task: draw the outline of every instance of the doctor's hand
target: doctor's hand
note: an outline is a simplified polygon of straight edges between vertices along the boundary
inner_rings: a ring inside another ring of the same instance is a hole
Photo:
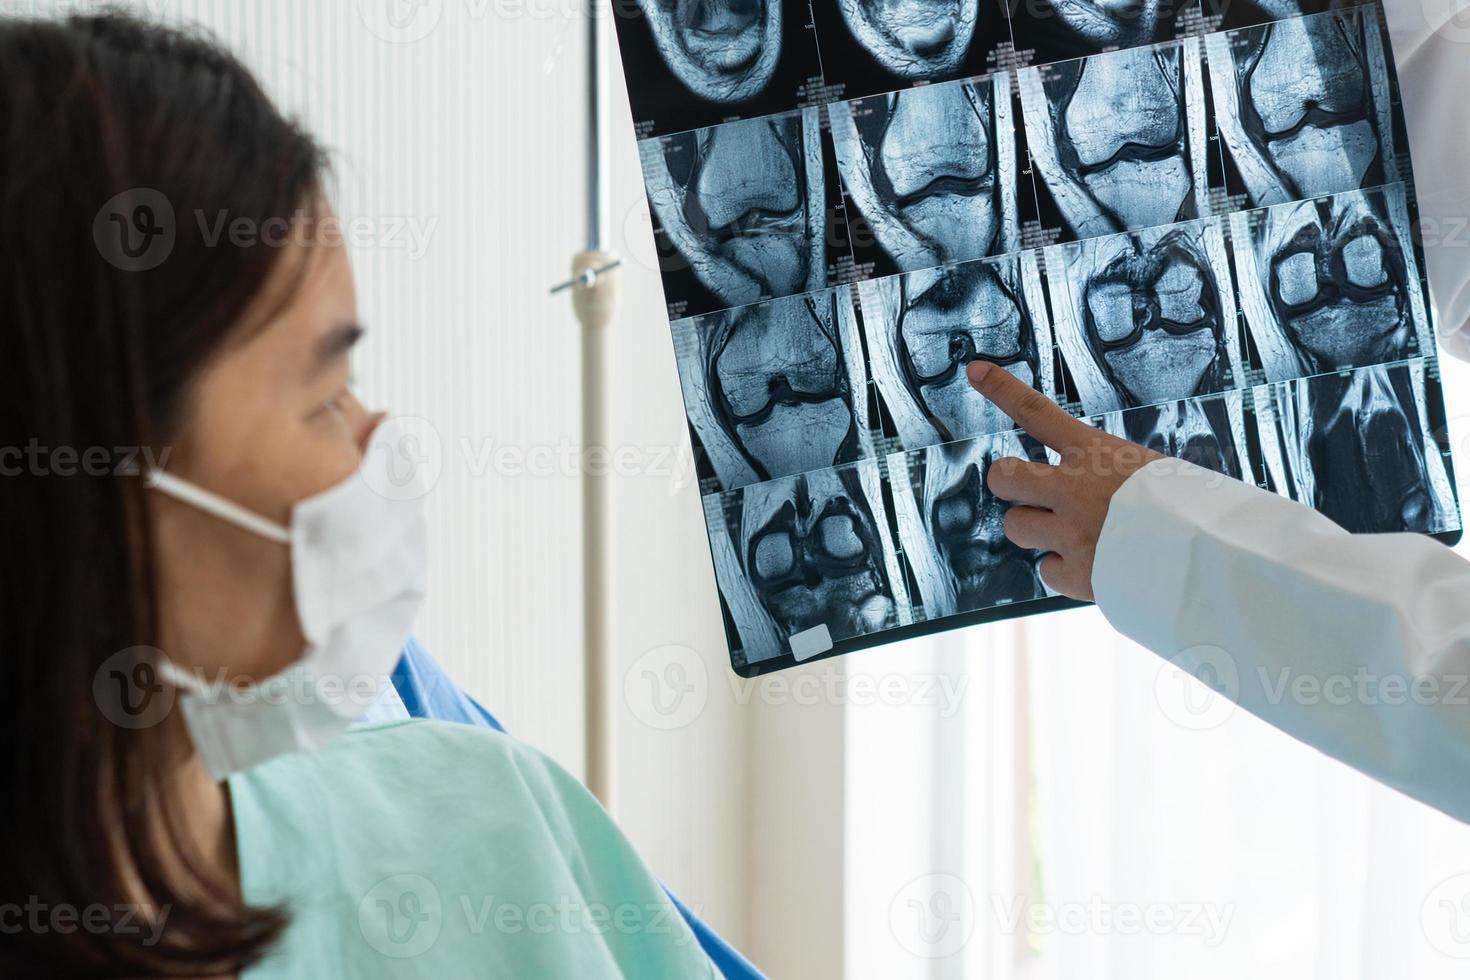
[[[1012,502],[1003,520],[1006,537],[1019,547],[1047,552],[1038,569],[1047,586],[1069,597],[1089,601],[1094,599],[1091,579],[1095,551],[1113,495],[1132,474],[1154,460],[1165,458],[1161,454],[1111,435],[1074,418],[1049,399],[999,366],[978,360],[970,362],[967,371],[971,384],[1034,438],[1061,455],[1059,466],[1013,458],[1000,459],[991,465],[987,479],[988,488],[1001,499]]]

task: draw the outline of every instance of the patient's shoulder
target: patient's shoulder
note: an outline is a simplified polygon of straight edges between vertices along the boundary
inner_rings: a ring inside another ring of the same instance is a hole
[[[578,780],[542,752],[493,729],[442,721],[413,719],[359,727],[349,731],[320,752],[301,757],[317,778],[336,783],[341,791],[356,795],[393,795],[402,798],[432,801],[449,794],[462,803],[479,795],[492,795],[501,803],[519,796],[543,806],[550,802],[583,804],[594,801]]]
[[[503,852],[521,850],[532,837],[536,844],[574,852],[617,835],[610,818],[580,782],[543,753],[494,730],[438,721],[411,720],[354,728],[318,752],[293,753],[231,778],[238,828],[260,828],[261,836],[306,847],[325,833],[344,838],[369,851],[387,848],[404,835],[421,838],[410,850],[418,852],[431,841],[495,845]]]
[[[284,904],[293,910],[293,924],[265,977],[377,975],[385,952],[399,941],[395,914],[407,893],[433,924],[431,948],[415,956],[415,976],[446,976],[483,975],[496,976],[711,976],[711,969],[693,934],[627,840],[581,783],[542,753],[496,731],[443,722],[407,720],[352,730],[318,752],[289,755],[231,778],[242,892],[251,904]],[[561,914],[562,908],[593,918],[545,932],[535,927],[502,931],[494,925],[500,912]],[[646,917],[636,930],[608,929],[605,914],[626,909]]]
[[[364,764],[371,766],[384,759],[406,757],[427,761],[445,754],[469,753],[485,759],[504,760],[519,756],[535,758],[543,763],[551,762],[541,752],[494,729],[460,723],[426,719],[402,719],[354,727],[333,742],[319,754],[323,758],[335,758],[353,765]]]

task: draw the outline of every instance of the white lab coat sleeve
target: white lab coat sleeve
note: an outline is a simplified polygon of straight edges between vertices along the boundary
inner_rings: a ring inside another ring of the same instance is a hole
[[[1470,125],[1467,121],[1467,101],[1470,97],[1470,17],[1465,16],[1464,0],[1385,0],[1385,12],[1396,65],[1414,175],[1429,282],[1438,316],[1437,327],[1445,352],[1470,361],[1470,234],[1470,182],[1466,169],[1470,156]]]
[[[1133,474],[1113,497],[1096,552],[1092,584],[1102,613],[1117,630],[1209,683],[1270,724],[1383,782],[1470,823],[1470,564],[1431,538],[1411,534],[1351,535],[1317,512],[1277,495],[1176,460],[1160,460]]]

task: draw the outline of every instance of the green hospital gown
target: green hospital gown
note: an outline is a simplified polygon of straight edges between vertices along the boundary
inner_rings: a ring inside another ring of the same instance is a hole
[[[674,905],[605,811],[577,780],[539,752],[494,731],[431,721],[404,721],[352,730],[318,753],[294,753],[230,778],[243,895],[252,905],[284,904],[292,916],[290,928],[268,957],[243,974],[245,980],[394,977],[457,978],[707,978],[719,976]]]

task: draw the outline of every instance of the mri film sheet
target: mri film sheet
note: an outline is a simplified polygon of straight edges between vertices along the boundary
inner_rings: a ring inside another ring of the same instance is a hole
[[[989,491],[986,480],[992,463],[1007,456],[1046,460],[1045,450],[1021,433],[1006,432],[966,441],[933,446],[914,453],[892,455],[888,458],[897,533],[924,620],[933,620],[1042,599],[1049,594],[1039,575],[1040,553],[1019,548],[1005,538],[1003,524],[1010,504]]]
[[[913,615],[892,538],[882,479],[876,461],[867,461],[779,479],[704,498],[721,602],[737,668],[811,650],[814,654],[829,652],[836,643],[911,624]]]
[[[872,455],[865,367],[849,286],[822,292],[790,297],[679,321],[673,325],[676,353],[699,477],[706,490],[724,491],[851,462]]]
[[[1211,219],[1052,247],[1045,252],[1058,341],[1085,414],[1097,414],[1211,393],[1233,386],[1241,375],[1241,357],[1235,298],[1222,223]]]
[[[1393,365],[1379,365],[1259,388],[1254,392],[1261,431],[1262,452],[1272,488],[1319,511],[1354,533],[1411,531],[1436,535],[1461,528],[1448,450],[1435,435],[1444,433],[1443,407],[1431,360],[1420,359]]]
[[[807,0],[621,0],[611,5],[624,62],[636,134],[641,138],[789,111],[813,103],[821,88],[821,72]]]
[[[1214,397],[1189,399],[1113,413],[1100,419],[1098,424],[1105,431],[1168,456],[1184,460],[1234,479],[1249,480],[1256,468],[1251,451],[1252,441],[1247,422],[1245,393],[1237,390],[1222,393]]]
[[[1267,380],[1279,381],[1405,359],[1433,349],[1426,294],[1414,245],[1404,184],[1389,186],[1232,215],[1232,239],[1244,318]]]
[[[831,133],[850,227],[854,263],[864,274],[885,275],[1013,252],[1020,247],[1018,179],[1014,108],[1007,73],[984,78],[934,85],[830,106]]]
[[[966,369],[977,360],[999,365],[1088,425],[1316,508],[1352,531],[1410,531],[1456,540],[1462,521],[1453,487],[1411,157],[1381,0],[677,0],[626,0],[617,22],[671,338],[718,593],[733,668],[745,677],[928,633],[1080,605],[1048,590],[1038,574],[1043,555],[1015,547],[1003,536],[1008,503],[987,491],[986,476],[1002,457],[1060,461],[970,387]]]
[[[1140,0],[1128,3],[1117,3],[1106,0],[1010,0],[1012,33],[1019,60],[1030,63],[1041,64],[1094,55],[1114,50],[1154,45],[1176,39],[1197,29],[1200,12],[1199,5],[1189,0]]]
[[[863,329],[870,366],[883,411],[899,443],[908,450],[1009,430],[1015,425],[969,385],[965,367],[977,358],[1001,365],[1055,401],[1053,341],[1036,252],[1027,253],[916,272],[857,284]]]
[[[1398,179],[1407,171],[1398,151],[1401,125],[1388,63],[1388,43],[1376,9],[1368,7],[1276,22],[1206,39],[1216,127],[1230,164],[1227,190],[1258,207],[1381,185]]]
[[[1206,114],[1199,39],[1190,39],[1179,43],[1118,51],[1086,59],[1020,71],[1019,84],[1027,143],[1034,172],[1041,224],[1061,240],[1085,238],[1193,219],[1206,213],[1208,177]]]
[[[1203,0],[1203,15],[1220,30],[1231,30],[1338,10],[1350,10],[1358,5],[1372,6],[1371,0]]]
[[[821,43],[822,65],[830,97],[849,99],[901,90],[912,86],[983,75],[996,69],[999,52],[1010,45],[1010,30],[1004,0],[820,0],[811,6]]]
[[[840,196],[818,109],[811,108],[791,113],[735,122],[643,142],[640,152],[669,313],[672,319],[823,289],[833,281],[831,246],[837,232],[833,226],[834,201]]]

